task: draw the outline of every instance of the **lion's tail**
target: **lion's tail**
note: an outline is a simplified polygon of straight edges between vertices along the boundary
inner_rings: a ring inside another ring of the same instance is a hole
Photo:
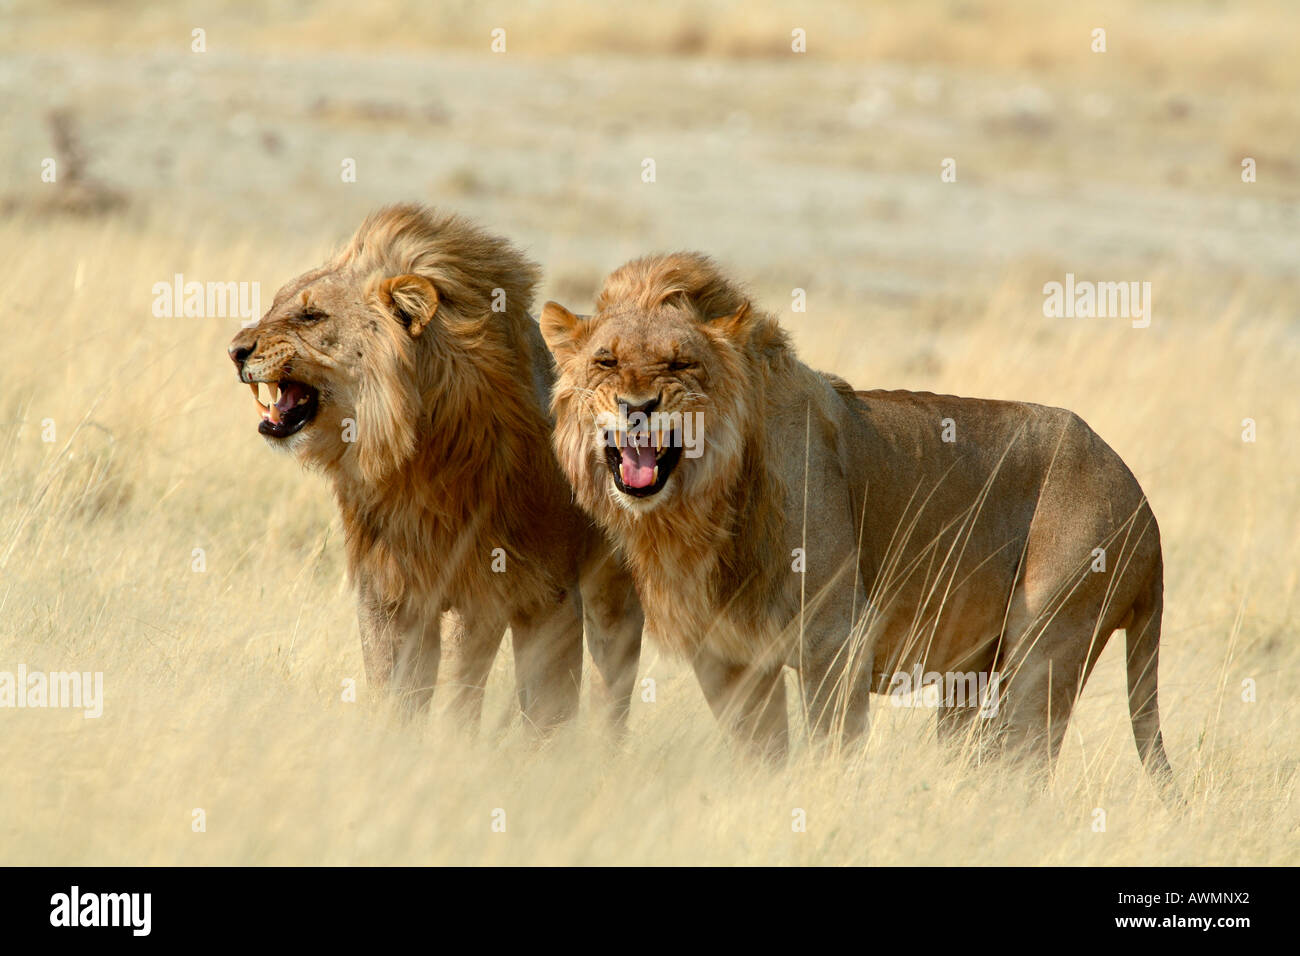
[[[1163,800],[1170,806],[1182,805],[1183,799],[1174,782],[1172,769],[1163,745],[1158,708],[1158,657],[1163,607],[1163,560],[1157,556],[1157,563],[1144,590],[1134,602],[1131,621],[1126,629],[1128,694],[1130,715],[1135,742],[1143,764],[1155,782]]]

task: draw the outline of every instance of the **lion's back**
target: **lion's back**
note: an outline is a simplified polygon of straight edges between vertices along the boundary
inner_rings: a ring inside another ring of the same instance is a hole
[[[1154,529],[1154,520],[1140,484],[1118,454],[1076,413],[1062,408],[1023,402],[968,398],[924,392],[873,390],[855,392],[852,400],[867,437],[857,449],[852,469],[860,484],[870,487],[871,510],[892,515],[922,514],[919,529],[940,536],[943,528],[961,526],[971,514],[973,553],[1005,547],[1010,540],[1017,552],[1031,533],[1055,541],[1063,555],[1104,538],[1137,516]]]

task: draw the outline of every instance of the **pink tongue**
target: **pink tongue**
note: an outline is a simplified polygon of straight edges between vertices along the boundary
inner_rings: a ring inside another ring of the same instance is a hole
[[[631,488],[643,488],[651,486],[654,482],[654,475],[656,457],[653,449],[648,443],[641,446],[622,446],[621,451],[621,459],[620,476],[624,486]]]
[[[296,406],[299,399],[303,393],[303,389],[296,383],[281,383],[281,389],[279,398],[276,404],[282,413],[287,412]]]

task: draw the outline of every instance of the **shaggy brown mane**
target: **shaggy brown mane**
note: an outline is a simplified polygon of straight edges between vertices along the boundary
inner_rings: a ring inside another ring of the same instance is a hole
[[[376,682],[414,683],[416,697],[427,702],[437,665],[440,615],[453,610],[471,655],[459,687],[481,702],[481,685],[507,625],[513,630],[523,712],[540,728],[573,714],[581,670],[582,615],[585,609],[597,623],[594,655],[622,701],[614,716],[624,718],[639,645],[640,616],[630,579],[574,504],[551,449],[547,395],[555,370],[529,309],[540,270],[507,240],[491,235],[459,216],[409,204],[387,207],[368,217],[337,257],[284,286],[262,322],[237,336],[230,351],[245,382],[287,383],[292,404],[281,415],[301,409],[296,426],[278,442],[330,478],[340,508],[350,573],[358,588],[367,671]]]
[[[409,588],[481,595],[493,583],[484,555],[495,547],[504,548],[507,562],[525,561],[545,548],[547,530],[535,518],[565,494],[549,461],[549,424],[534,399],[534,379],[523,340],[526,328],[534,324],[527,312],[540,271],[506,240],[492,236],[460,217],[406,204],[383,209],[368,218],[339,257],[335,267],[358,271],[371,298],[385,276],[409,273],[429,279],[438,291],[437,330],[405,342],[420,398],[410,437],[396,438],[383,457],[394,466],[377,480],[339,468],[333,475],[344,516],[351,565],[370,564],[381,594],[393,601]],[[408,543],[444,560],[413,565],[404,560]],[[494,290],[504,290],[504,311],[493,311]],[[519,494],[521,486],[531,487],[533,494]]]
[[[755,630],[780,592],[787,563],[779,548],[784,528],[784,485],[768,464],[768,433],[761,414],[743,436],[741,471],[753,480],[727,482],[703,509],[689,508],[663,515],[663,522],[636,523],[630,529],[640,545],[632,550],[634,567],[639,556],[655,555],[655,564],[671,572],[672,566],[685,567],[699,558],[698,544],[705,528],[712,528],[716,546],[711,583],[715,598]],[[631,309],[651,314],[669,304],[687,308],[700,321],[739,314],[744,322],[743,333],[737,340],[746,406],[763,409],[771,379],[791,357],[787,336],[770,314],[756,312],[746,290],[726,277],[712,258],[699,253],[681,252],[635,259],[616,270],[605,280],[597,301],[598,313]]]
[[[568,449],[578,449],[565,464],[581,503],[610,527],[641,583],[646,608],[685,604],[667,583],[703,578],[709,598],[679,612],[684,615],[723,603],[750,631],[757,630],[782,592],[787,562],[781,548],[785,486],[772,467],[764,415],[744,416],[743,431],[735,435],[730,467],[691,496],[643,516],[634,516],[609,502],[603,472],[582,467],[575,459],[586,454],[582,421],[590,409],[575,418],[570,408],[586,407],[585,398],[563,377],[555,399],[562,462]],[[623,265],[607,278],[597,298],[597,311],[585,332],[621,317],[642,316],[665,327],[684,319],[704,330],[717,347],[720,389],[726,390],[725,403],[720,392],[706,409],[706,428],[723,426],[724,407],[762,409],[773,377],[783,375],[793,358],[786,336],[772,316],[755,311],[745,290],[725,277],[712,259],[696,252],[643,257]],[[711,623],[699,617],[686,626],[664,628],[664,645],[688,656],[695,650],[685,631],[701,636]]]
[[[723,276],[716,263],[709,257],[696,253],[676,253],[667,255],[646,256],[626,263],[607,277],[596,301],[597,312],[611,312],[628,308],[650,313],[675,297],[693,307],[700,316],[709,318],[735,313],[750,301],[744,290]]]
[[[414,274],[430,279],[438,290],[440,304],[453,308],[461,321],[501,326],[500,317],[504,315],[506,327],[515,328],[532,321],[528,313],[541,270],[506,239],[489,234],[463,217],[417,204],[401,204],[383,208],[369,215],[336,259],[334,268],[352,267],[375,282],[386,276]],[[493,297],[496,289],[505,291],[505,312],[493,312]]]

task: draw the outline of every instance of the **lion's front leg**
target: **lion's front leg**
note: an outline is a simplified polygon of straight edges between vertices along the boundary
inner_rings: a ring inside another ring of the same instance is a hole
[[[456,613],[448,617],[447,644],[454,649],[454,679],[451,690],[450,709],[456,721],[471,734],[476,733],[480,725],[484,696],[489,673],[498,651],[507,625],[505,615]]]
[[[871,685],[871,656],[849,640],[833,650],[824,646],[810,649],[804,657],[800,671],[800,682],[810,733],[815,742],[830,744],[833,750],[850,745],[864,734],[867,728]]]
[[[424,614],[404,604],[378,600],[366,585],[362,583],[359,596],[359,619],[363,656],[368,682],[372,688],[386,690],[396,697],[402,708],[413,714],[426,710],[432,698],[439,668],[441,649],[440,618],[435,614]]]
[[[615,556],[606,551],[584,568],[581,577],[581,592],[587,642],[596,670],[592,684],[593,696],[597,698],[611,726],[618,732],[626,729],[631,697],[637,675],[642,639],[644,616],[632,577]]]
[[[693,666],[702,689],[715,717],[744,743],[766,758],[777,762],[784,759],[788,743],[788,732],[783,664],[743,666],[730,663],[703,649],[693,658]]]
[[[581,601],[576,589],[561,591],[555,599],[531,614],[522,615],[511,622],[511,627],[518,695],[525,721],[540,734],[545,734],[577,712],[581,680],[583,619]]]
[[[854,605],[852,592],[842,587],[819,592],[817,606],[805,616],[799,663],[800,687],[811,736],[815,742],[830,744],[832,750],[849,745],[863,734],[867,727],[872,678],[873,648],[868,630],[869,622]]]

